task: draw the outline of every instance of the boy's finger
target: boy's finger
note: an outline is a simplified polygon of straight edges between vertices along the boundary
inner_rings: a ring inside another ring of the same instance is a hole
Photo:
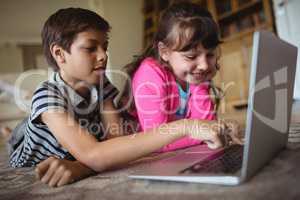
[[[60,180],[58,181],[57,186],[59,187],[70,183],[74,182],[74,181],[71,176],[71,173],[67,172],[65,172]]]
[[[232,139],[233,143],[241,145],[245,144],[244,143],[243,139],[237,137],[233,137]]]
[[[43,161],[36,166],[35,171],[38,179],[40,180],[47,171],[49,169],[50,165],[50,163],[54,160],[52,159],[56,159],[53,157],[49,157],[49,158]]]
[[[223,131],[224,129],[225,131],[225,124],[221,121],[217,122],[219,123],[215,123],[211,126],[211,130],[217,133],[218,133],[218,135],[222,133]]]
[[[223,146],[223,144],[221,140],[220,135],[217,135],[216,133],[211,135],[213,135],[213,137],[208,141],[211,141],[207,143],[207,144],[210,149],[217,149]]]
[[[35,174],[37,179],[40,180],[41,178],[41,173],[42,175],[41,171],[37,165],[35,169],[34,168]]]
[[[64,170],[61,166],[57,171],[56,169],[53,175],[52,175],[50,179],[48,184],[50,187],[54,187],[58,185],[57,184],[63,176],[64,172]]]
[[[223,145],[219,142],[209,142],[211,143],[207,143],[208,147],[211,149],[217,149],[222,147]]]
[[[46,184],[49,183],[50,180],[53,175],[57,169],[59,162],[58,160],[52,160],[52,162],[48,164],[50,165],[50,166],[46,172],[41,179],[42,182]]]
[[[229,135],[233,143],[236,144],[243,145],[244,142],[243,141],[239,136],[239,131],[235,130],[231,130],[229,133]]]

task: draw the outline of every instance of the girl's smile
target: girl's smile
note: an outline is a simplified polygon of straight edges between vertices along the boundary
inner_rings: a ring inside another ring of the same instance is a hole
[[[199,84],[202,82],[208,81],[212,79],[216,73],[217,69],[216,67],[217,61],[217,54],[215,49],[205,49],[200,43],[196,48],[184,52],[180,51],[175,51],[167,47],[165,47],[160,51],[160,55],[165,62],[167,62],[177,79],[181,84],[184,89],[186,83]]]

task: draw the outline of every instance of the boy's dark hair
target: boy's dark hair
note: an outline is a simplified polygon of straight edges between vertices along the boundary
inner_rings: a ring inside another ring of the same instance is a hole
[[[45,23],[41,35],[44,54],[46,58],[48,63],[55,71],[60,70],[56,62],[51,53],[50,48],[52,44],[56,44],[60,46],[65,50],[70,53],[70,48],[73,41],[78,33],[85,31],[89,29],[93,29],[99,31],[109,32],[110,26],[108,22],[103,18],[96,13],[92,11],[86,9],[78,8],[67,8],[59,10],[50,16]]]

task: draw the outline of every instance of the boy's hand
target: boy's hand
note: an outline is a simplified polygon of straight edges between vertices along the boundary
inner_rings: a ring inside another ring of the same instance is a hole
[[[51,187],[57,187],[65,185],[73,182],[93,174],[95,172],[88,168],[77,161],[71,161],[54,157],[50,157],[39,164],[38,164],[35,170],[38,179],[42,181],[43,183],[47,184]]]
[[[238,134],[240,133],[239,129],[239,124],[234,120],[228,120],[210,121],[200,122],[196,120],[194,120],[192,125],[193,126],[189,126],[189,129],[190,137],[197,139],[203,140],[207,144],[209,148],[214,149],[220,148],[226,146],[234,144],[243,144],[243,142],[240,135]]]
[[[239,123],[235,120],[230,119],[226,119],[222,121],[225,123],[225,127],[224,138],[226,139],[225,144],[227,145],[236,144],[243,145],[244,143],[244,135],[241,131]]]

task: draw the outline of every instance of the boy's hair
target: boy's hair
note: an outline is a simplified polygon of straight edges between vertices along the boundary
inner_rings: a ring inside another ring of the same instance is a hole
[[[45,23],[41,33],[44,54],[48,63],[55,71],[59,71],[59,67],[56,62],[51,53],[50,49],[51,45],[56,44],[60,46],[70,54],[70,48],[77,34],[81,32],[85,31],[89,29],[93,29],[99,31],[109,32],[110,26],[108,22],[103,18],[96,13],[92,11],[86,9],[78,8],[67,8],[59,10],[50,16]]]

